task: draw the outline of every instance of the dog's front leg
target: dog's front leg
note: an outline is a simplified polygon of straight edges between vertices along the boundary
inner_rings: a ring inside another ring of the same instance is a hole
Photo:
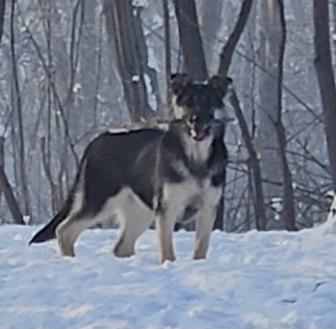
[[[196,217],[196,232],[195,245],[193,255],[193,259],[205,259],[209,245],[210,235],[212,231],[217,212],[217,209],[221,193],[221,188],[211,188],[207,190],[204,196],[204,204],[198,213]]]
[[[156,228],[158,236],[159,246],[159,262],[162,263],[167,260],[174,261],[175,259],[173,244],[173,231],[175,222],[175,218],[173,218],[169,213],[171,212],[166,209],[161,211],[157,214],[156,221]]]
[[[201,210],[196,219],[196,232],[195,245],[193,255],[193,259],[206,259],[207,252],[209,245],[210,235],[213,228],[216,212],[216,207],[212,207],[208,209]]]
[[[158,236],[159,246],[159,258],[160,264],[167,260],[174,261],[175,259],[173,244],[173,236],[174,226],[176,222],[182,215],[184,211],[186,202],[185,191],[184,187],[179,184],[165,184],[160,194],[158,205],[156,213],[156,227]]]

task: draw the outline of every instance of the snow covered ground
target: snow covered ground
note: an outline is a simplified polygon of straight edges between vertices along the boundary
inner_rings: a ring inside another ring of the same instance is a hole
[[[86,231],[77,243],[77,259],[61,258],[55,241],[28,247],[27,242],[37,227],[0,226],[0,329],[55,329],[151,328],[236,329],[290,328],[301,329],[336,329],[336,223],[332,221],[317,228],[296,233],[278,232],[235,234],[213,232],[208,261],[190,261],[193,238],[192,233],[178,232],[175,237],[178,260],[173,263],[157,264],[156,240],[154,231],[148,231],[137,244],[137,255],[128,259],[117,259],[111,255],[112,240],[118,232],[114,230],[101,231],[97,230]]]

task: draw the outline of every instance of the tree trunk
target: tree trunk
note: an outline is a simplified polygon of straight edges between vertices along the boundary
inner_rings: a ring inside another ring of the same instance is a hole
[[[46,147],[46,141],[45,137],[40,139],[40,144],[42,159],[42,163],[45,174],[47,179],[50,186],[51,196],[52,201],[51,199],[52,210],[54,214],[61,208],[63,202],[59,187],[54,181],[52,173],[52,170],[50,161],[50,157],[48,157],[48,153]]]
[[[3,34],[3,30],[5,14],[6,0],[1,0],[0,3],[0,45],[1,43]]]
[[[16,1],[12,0],[11,5],[10,32],[10,43],[12,66],[12,103],[14,111],[17,117],[17,125],[19,141],[18,145],[17,158],[19,171],[20,189],[22,201],[23,202],[24,212],[27,215],[31,215],[31,211],[30,204],[28,187],[26,171],[25,158],[25,146],[23,118],[21,99],[21,95],[19,83],[19,79],[17,65],[16,60],[15,37],[15,17]]]
[[[260,115],[260,127],[261,157],[262,161],[264,178],[267,182],[265,186],[267,204],[273,205],[274,199],[281,197],[282,203],[281,224],[288,230],[296,230],[295,221],[295,215],[294,194],[292,185],[292,178],[286,155],[286,132],[282,120],[282,99],[283,77],[283,65],[286,42],[286,26],[283,1],[279,0],[265,1],[262,4],[262,60],[266,69],[271,75],[262,74],[260,89],[260,93],[262,105]],[[269,206],[267,213],[269,220],[274,213]]]
[[[217,40],[217,35],[222,23],[222,13],[224,2],[223,0],[202,0],[201,11],[202,13],[201,18],[202,36],[204,47],[205,54],[207,63],[208,63],[209,71],[211,70],[211,64],[217,60],[216,48]]]
[[[164,116],[168,117],[172,114],[169,111],[171,100],[170,87],[171,73],[171,47],[170,28],[169,5],[169,1],[167,0],[163,0],[162,4],[163,8],[164,29],[165,55],[165,67],[166,89],[166,104],[165,109],[166,107],[166,113],[164,113]]]
[[[256,217],[256,228],[259,230],[265,230],[267,221],[266,216],[264,201],[264,195],[262,183],[262,177],[260,165],[260,161],[257,154],[253,141],[253,137],[250,133],[242,110],[240,106],[238,98],[235,91],[233,90],[231,95],[230,100],[235,112],[242,134],[243,139],[249,155],[248,166],[253,174],[253,178],[254,206]]]
[[[328,152],[334,191],[336,191],[336,132],[335,128],[336,116],[336,92],[334,76],[332,65],[332,59],[330,46],[329,15],[328,0],[314,0],[314,20],[315,32],[314,36],[315,54],[315,60],[314,62],[317,75],[323,109],[324,123]]]
[[[109,32],[113,35],[118,66],[118,70],[122,81],[125,97],[131,120],[134,122],[142,121],[149,117],[153,114],[148,104],[147,89],[144,74],[143,60],[146,55],[140,50],[144,50],[139,43],[139,33],[143,33],[143,31],[137,31],[136,19],[134,15],[134,8],[131,0],[120,0],[110,1],[106,0],[105,5],[106,15],[111,18],[110,23],[107,27]]]
[[[280,72],[278,65],[280,54],[280,45],[282,41],[282,34],[281,30],[279,8],[277,0],[262,0],[261,5],[260,22],[261,26],[260,33],[260,39],[259,60],[266,72],[261,72],[259,88],[260,98],[259,125],[259,138],[262,170],[264,182],[265,204],[272,205],[274,198],[281,198],[282,192],[282,173],[281,161],[278,150],[279,145],[274,123],[277,122],[279,110],[278,96],[278,79]],[[267,219],[270,221],[274,215],[272,208],[267,206]],[[283,226],[280,222],[271,221],[269,224]]]
[[[162,106],[161,96],[160,94],[157,73],[154,68],[151,68],[148,64],[148,49],[143,29],[141,16],[143,9],[142,7],[136,7],[133,11],[134,24],[136,33],[135,38],[137,42],[138,46],[137,45],[140,61],[141,69],[147,77],[147,82],[146,87],[150,84],[149,90],[147,89],[147,95],[150,109],[155,111]],[[151,91],[151,93],[148,92]],[[149,100],[152,99],[152,101]]]
[[[13,219],[16,224],[25,225],[22,214],[18,205],[18,203],[15,197],[11,186],[5,173],[4,162],[4,156],[2,151],[0,154],[0,189],[5,199],[9,209],[13,217]],[[3,150],[4,148],[4,143],[5,141],[3,137],[1,137],[0,142],[0,149]]]
[[[179,35],[184,61],[184,71],[190,75],[193,78],[197,80],[204,80],[208,77],[207,71],[207,67],[203,47],[199,26],[196,7],[194,0],[176,0],[174,1],[178,27]]]
[[[0,167],[4,169],[3,170],[5,170],[4,167],[5,169],[5,139],[2,135],[0,138]],[[2,191],[0,187],[0,203],[1,201],[2,195]]]
[[[75,135],[78,136],[83,127],[88,127],[87,123],[90,123],[94,128],[96,125],[96,118],[94,108],[97,95],[95,95],[96,89],[92,86],[95,86],[98,75],[96,71],[97,67],[97,60],[98,46],[96,29],[95,28],[99,23],[96,19],[96,10],[97,2],[92,0],[87,0],[83,2],[84,6],[83,39],[88,41],[82,43],[80,49],[81,54],[80,59],[80,68],[81,90],[82,97],[79,98],[79,104],[74,121],[78,124],[74,124],[72,128],[74,128],[76,133]],[[94,132],[90,132],[89,137],[91,138]]]
[[[303,0],[297,0],[293,1],[290,1],[290,4],[292,8],[293,14],[295,18],[296,21],[297,19],[297,25],[300,26],[301,29],[304,29],[307,23],[306,21],[305,4]]]
[[[239,41],[244,30],[250,14],[253,2],[253,0],[244,0],[242,4],[238,19],[234,28],[227,42],[222,49],[218,71],[219,74],[226,76],[228,72],[229,68],[231,64],[234,51]]]
[[[277,120],[275,124],[279,146],[279,154],[281,161],[283,183],[283,201],[282,220],[287,230],[292,231],[297,230],[295,224],[295,209],[293,185],[292,177],[288,163],[286,153],[286,145],[287,145],[285,128],[282,121],[282,100],[283,78],[283,67],[287,33],[283,0],[277,0],[279,8],[279,17],[281,33],[281,41],[279,45],[279,53],[278,66],[279,70],[278,79],[278,104],[277,108],[278,112]]]
[[[247,23],[249,15],[251,11],[253,0],[245,0],[242,4],[240,12],[235,26],[227,42],[223,47],[221,52],[219,66],[217,72],[221,75],[226,76],[230,67],[235,49],[239,41]],[[217,229],[224,229],[224,198],[225,182],[223,186],[223,193],[220,200],[215,223],[214,227]]]

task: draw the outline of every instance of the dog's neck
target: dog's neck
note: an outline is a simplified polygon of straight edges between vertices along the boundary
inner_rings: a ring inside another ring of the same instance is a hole
[[[205,138],[205,139],[201,141],[197,141],[193,138],[187,133],[183,133],[181,137],[183,142],[184,147],[186,156],[193,161],[197,163],[202,164],[207,162],[210,156],[211,150],[211,146],[214,140],[213,136],[209,136]]]
[[[216,136],[210,135],[201,141],[197,141],[188,133],[184,127],[184,122],[180,120],[176,120],[171,123],[170,128],[171,133],[175,135],[179,139],[185,155],[187,159],[195,163],[202,164],[206,163],[210,157],[212,149],[212,145]]]

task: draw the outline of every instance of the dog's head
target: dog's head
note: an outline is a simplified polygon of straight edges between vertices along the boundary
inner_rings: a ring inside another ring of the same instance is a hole
[[[214,133],[218,125],[222,124],[225,117],[224,108],[224,98],[227,92],[228,88],[232,82],[231,78],[215,75],[208,80],[203,82],[195,82],[186,74],[173,74],[171,78],[172,98],[173,115],[174,119],[182,121],[187,132],[194,140],[201,141]]]

